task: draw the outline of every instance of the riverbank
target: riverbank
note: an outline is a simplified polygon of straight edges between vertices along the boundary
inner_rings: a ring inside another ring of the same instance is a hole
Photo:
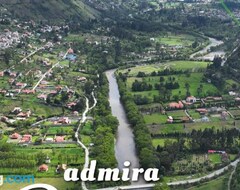
[[[139,161],[136,152],[136,147],[135,145],[133,132],[127,119],[124,108],[121,102],[120,101],[120,96],[117,81],[114,75],[114,74],[116,70],[114,69],[115,70],[110,70],[106,72],[106,74],[109,84],[109,101],[112,113],[113,117],[114,116],[118,119],[119,123],[116,140],[115,147],[115,155],[118,162],[118,167],[121,171],[124,167],[123,163],[126,161],[130,161],[131,163],[131,167],[129,168],[139,168]]]

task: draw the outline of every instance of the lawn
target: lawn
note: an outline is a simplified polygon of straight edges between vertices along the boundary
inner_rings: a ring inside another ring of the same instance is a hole
[[[155,123],[159,124],[166,123],[167,119],[167,116],[165,115],[160,114],[162,113],[153,113],[155,114],[148,115],[144,115],[144,119],[146,123],[147,124],[151,124]]]
[[[178,82],[178,83],[180,87],[177,89],[173,89],[172,92],[172,100],[175,95],[178,96],[183,99],[185,98],[187,90],[185,86],[186,83],[189,83],[190,86],[189,91],[192,95],[197,97],[201,96],[204,97],[213,94],[217,94],[218,90],[213,84],[202,82],[203,77],[203,73],[192,73],[189,77],[184,74],[177,75],[173,75],[162,77],[164,78],[164,82],[169,82],[169,78],[175,78],[174,82]],[[159,95],[159,91],[154,89],[154,84],[159,84],[160,82],[160,78],[161,77],[158,76],[154,77],[143,77],[145,78],[129,77],[127,80],[127,86],[130,91],[132,87],[132,84],[135,80],[144,81],[148,84],[150,84],[153,86],[153,90],[152,91],[132,92],[132,94],[136,95],[140,95],[147,96],[153,98],[154,95]],[[198,93],[198,89],[202,84],[202,91]]]
[[[221,160],[221,156],[218,154],[209,154],[208,157],[211,162],[215,164],[223,162]]]
[[[189,109],[188,108],[188,112],[190,116],[194,119],[200,119],[201,117],[201,115],[197,112],[195,110]]]
[[[195,71],[198,69],[205,69],[210,62],[194,61],[170,61],[170,62],[155,64],[138,66],[130,68],[129,76],[135,76],[140,72],[145,72],[145,74],[150,74],[154,71],[161,71],[165,69],[184,70],[191,70]],[[120,70],[118,71],[124,73],[128,72],[129,69],[123,69],[125,70]]]
[[[64,134],[73,134],[73,128],[75,128],[71,126],[67,126],[65,127],[50,127],[47,132],[49,134],[61,134],[59,133]]]
[[[183,133],[184,131],[184,124],[180,124],[176,123],[178,124],[170,124],[158,125],[148,126],[149,129],[152,134],[165,134],[177,132]]]
[[[192,45],[192,44],[194,41],[194,37],[189,35],[185,35],[181,34],[183,35],[172,35],[161,37],[160,36],[157,40],[159,43],[171,46],[188,46]]]
[[[225,129],[225,128],[228,129],[234,128],[233,122],[231,121],[218,121],[216,122],[205,122],[187,123],[178,123],[168,124],[164,124],[150,125],[153,123],[149,123],[148,126],[149,129],[152,134],[159,134],[179,132],[183,133],[184,132],[191,132],[193,129],[198,130],[203,130],[207,128],[213,128],[215,131]],[[173,117],[174,119],[174,116]]]

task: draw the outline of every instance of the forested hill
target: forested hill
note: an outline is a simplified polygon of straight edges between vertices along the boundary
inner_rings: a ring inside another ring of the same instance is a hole
[[[38,20],[51,20],[55,21],[77,19],[81,21],[87,21],[90,19],[94,19],[99,17],[100,13],[96,10],[87,5],[81,0],[1,0],[0,3],[0,9],[2,10],[7,9],[7,12],[16,17],[29,20],[29,19]]]

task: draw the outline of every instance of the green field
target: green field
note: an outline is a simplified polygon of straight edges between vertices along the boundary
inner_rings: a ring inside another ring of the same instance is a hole
[[[171,77],[171,78],[175,78],[175,81],[178,82],[180,87],[177,89],[173,89],[172,92],[172,98],[176,95],[180,97],[180,98],[184,98],[186,95],[187,90],[185,86],[186,82],[190,84],[189,92],[194,96],[198,97],[199,96],[206,96],[219,93],[218,92],[218,90],[213,84],[202,82],[203,77],[203,73],[191,73],[191,74],[188,78],[187,76],[183,74],[179,75],[172,75],[164,77],[163,77],[165,82],[168,82],[168,78]],[[150,84],[154,87],[155,84],[159,84],[160,83],[159,76],[155,76],[157,77],[143,77],[145,78],[129,77],[127,80],[127,86],[130,91],[132,87],[132,85],[135,80],[144,81],[149,84]],[[150,91],[134,92],[131,93],[138,95],[141,95],[153,98],[154,95],[158,95],[159,91],[154,89]],[[198,92],[198,87],[199,89],[200,85],[202,85],[202,89],[201,92]]]
[[[130,68],[129,76],[135,76],[140,72],[144,72],[147,74],[149,74],[153,72],[154,71],[160,71],[165,69],[184,70],[190,70],[205,69],[210,62],[192,61],[172,61],[170,62],[162,63],[149,65],[139,66],[134,67]],[[123,69],[125,70],[120,70],[118,71],[124,73],[128,72],[129,69]]]
[[[195,39],[194,37],[189,35],[182,34],[180,35],[172,35],[161,37],[160,36],[157,40],[159,43],[171,46],[191,46]]]
[[[73,128],[75,128],[71,126],[67,126],[65,127],[50,127],[47,132],[49,134],[58,134],[62,133],[67,134],[73,134]]]
[[[183,133],[187,132],[191,132],[193,129],[198,130],[203,130],[207,128],[213,128],[215,131],[225,129],[229,129],[234,128],[233,122],[231,121],[216,121],[214,122],[207,122],[189,123],[180,123],[164,124],[160,124],[152,126],[150,125],[153,123],[150,123],[148,127],[151,133],[154,134],[170,133],[179,132]]]
[[[148,124],[157,123],[157,124],[162,123],[166,123],[167,119],[167,116],[165,115],[163,115],[159,113],[153,113],[155,114],[145,115],[144,114],[144,119],[147,125]]]
[[[162,146],[163,147],[166,141],[167,142],[176,142],[177,140],[178,139],[170,138],[153,138],[152,141],[154,147],[156,148],[158,146]]]

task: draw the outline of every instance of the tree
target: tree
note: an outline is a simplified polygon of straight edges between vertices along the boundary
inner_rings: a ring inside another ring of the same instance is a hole
[[[167,183],[163,181],[164,182],[160,182],[156,184],[155,185],[153,190],[169,190],[170,189],[167,184]]]
[[[12,53],[13,54],[11,50],[10,49],[6,49],[4,53],[4,57],[3,55],[5,63],[6,63],[8,66],[12,57]]]
[[[44,152],[39,152],[38,154],[37,152],[36,159],[38,165],[39,165],[44,163],[46,159],[46,154],[42,153]]]

